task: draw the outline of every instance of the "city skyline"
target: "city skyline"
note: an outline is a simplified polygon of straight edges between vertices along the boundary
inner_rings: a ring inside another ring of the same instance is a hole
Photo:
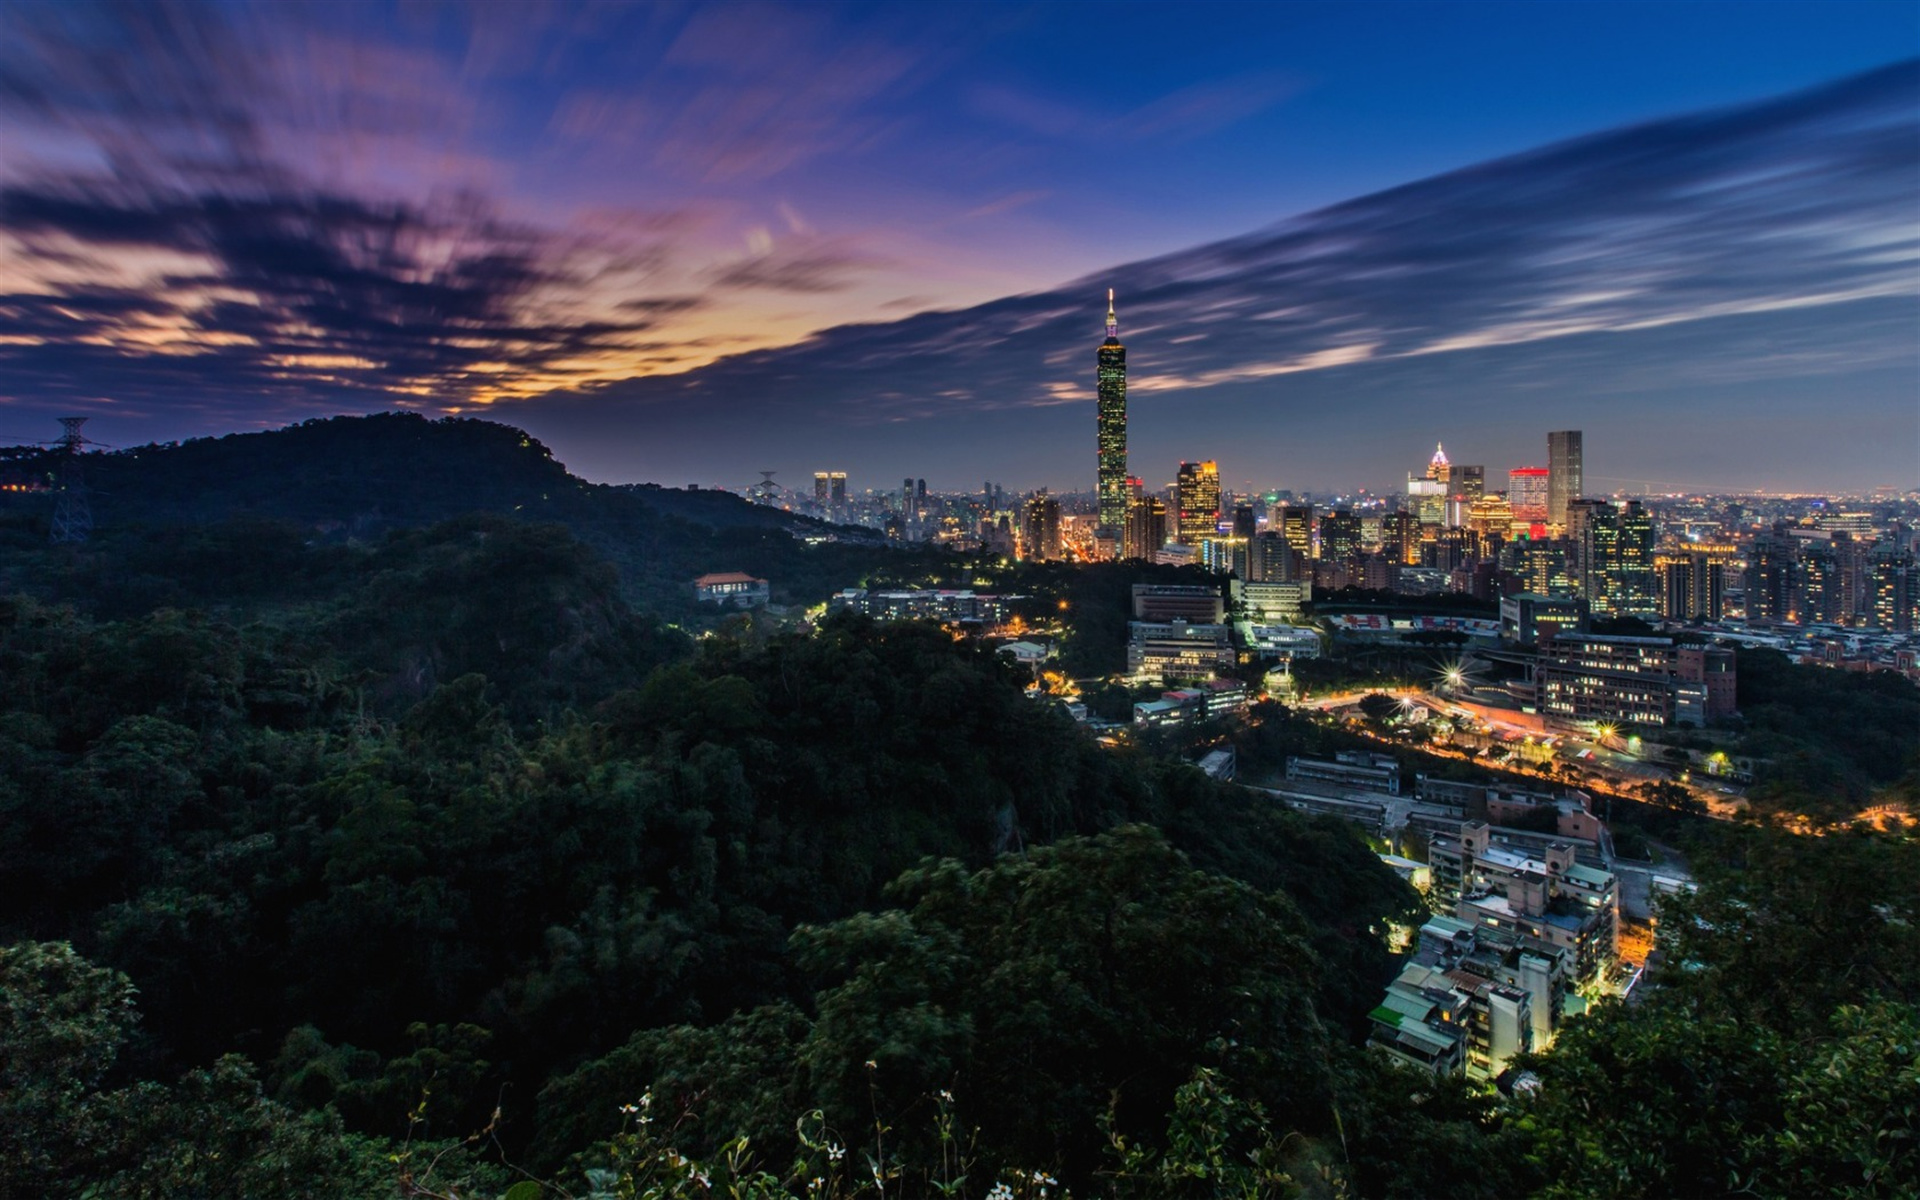
[[[1497,470],[1536,463],[1532,430],[1579,427],[1593,443],[1593,491],[1854,491],[1915,485],[1916,254],[1920,72],[1912,30],[1882,5],[1690,6],[1684,14],[1586,6],[1432,7],[1366,61],[1334,49],[1351,17],[1304,5],[1239,49],[1210,9],[1181,24],[1150,8],[1116,8],[1115,35],[1181,52],[1120,83],[1055,46],[1073,32],[1070,9],[1045,9],[1032,29],[985,23],[946,59],[920,59],[946,27],[854,9],[755,9],[792,35],[793,69],[728,57],[733,7],[596,18],[566,7],[413,26],[354,10],[11,8],[0,56],[0,131],[17,150],[0,170],[0,259],[19,282],[0,302],[0,434],[37,439],[55,416],[87,415],[103,441],[129,445],[392,407],[483,416],[525,427],[588,479],[744,487],[766,468],[794,487],[823,466],[880,483],[907,473],[953,491],[982,476],[1061,492],[1094,484],[1082,447],[1097,388],[1081,357],[1100,290],[1128,297],[1130,471],[1158,486],[1184,461],[1217,459],[1225,485],[1387,491],[1423,445],[1443,439]],[[937,128],[1007,160],[961,221],[897,182],[904,137]],[[1462,46],[1500,25],[1499,72],[1462,89],[1412,68],[1414,33]],[[883,78],[825,97],[799,69],[850,36],[863,47],[906,47]],[[1125,117],[1079,122],[1034,100],[1040,83],[1129,105]],[[1223,71],[1253,48],[1281,46],[1306,74],[1289,84]],[[1578,25],[1596,44],[1559,86],[1528,67]],[[448,85],[448,102],[416,111],[388,92],[401,64]],[[1401,88],[1423,82],[1438,104],[1423,152]],[[1687,76],[1652,68],[1716,40],[1726,53]],[[636,85],[593,54],[597,36],[636,58]],[[910,93],[895,129],[841,136]],[[651,206],[610,199],[647,162]],[[1603,44],[1648,69],[1627,79],[1599,57]],[[1399,98],[1389,114],[1362,102],[1356,87]],[[509,52],[516,38],[551,55],[541,66]],[[907,63],[957,86],[929,91]]]

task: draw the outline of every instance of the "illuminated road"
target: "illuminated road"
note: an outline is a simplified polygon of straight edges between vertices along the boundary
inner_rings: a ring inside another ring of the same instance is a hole
[[[1573,734],[1556,732],[1545,735],[1559,745],[1546,762],[1557,768],[1552,777],[1566,783],[1588,783],[1631,796],[1625,789],[1653,782],[1678,782],[1715,817],[1729,820],[1743,805],[1727,793],[1676,779],[1670,769],[1639,760]],[[1434,713],[1467,720],[1475,726],[1506,737],[1539,738],[1541,733],[1451,704],[1447,699],[1418,688],[1365,688],[1294,701],[1293,709],[1326,713],[1354,707],[1367,695],[1378,694],[1390,697],[1406,707],[1422,706]],[[1485,768],[1538,782],[1542,776],[1533,763],[1518,763],[1466,753],[1443,743],[1424,742],[1412,747],[1424,753],[1468,761]],[[1380,735],[1364,724],[1354,724],[1353,731],[1388,746],[1407,747],[1409,743]]]

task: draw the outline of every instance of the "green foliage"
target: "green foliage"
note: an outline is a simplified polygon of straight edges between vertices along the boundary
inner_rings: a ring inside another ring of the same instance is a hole
[[[1377,724],[1385,722],[1400,711],[1399,702],[1391,696],[1380,692],[1372,692],[1360,699],[1359,708],[1368,718]]]
[[[1285,1090],[1262,1089],[1278,1120],[1320,1120],[1327,1100],[1326,1035],[1312,1012],[1316,965],[1302,921],[1286,900],[1193,868],[1152,829],[1129,827],[1090,841],[1066,841],[967,875],[956,863],[925,868],[903,875],[892,894],[907,909],[799,933],[795,949],[803,966],[833,982],[816,997],[819,1016],[801,1055],[829,1117],[848,1124],[871,1103],[884,1123],[900,1125],[910,1107],[948,1082],[988,1161],[1051,1168],[1064,1177],[1088,1179],[1102,1151],[1086,1115],[1111,1104],[1120,1132],[1161,1127],[1174,1094],[1197,1064],[1220,1066],[1244,1086],[1286,1079]]]
[[[505,471],[493,508],[548,487],[547,526],[473,515],[425,528],[382,517],[327,533],[264,521],[167,533],[117,577],[98,546],[69,556],[44,586],[81,607],[0,598],[0,945],[0,1070],[0,1197],[326,1195],[529,1196],[542,1185],[483,1163],[500,1150],[593,1195],[679,1194],[1037,1196],[1067,1180],[1080,1195],[1138,1196],[1895,1195],[1912,1190],[1920,869],[1911,841],[1731,830],[1689,852],[1702,884],[1662,914],[1663,967],[1632,1006],[1603,1005],[1536,1063],[1538,1097],[1515,1102],[1388,1068],[1351,1049],[1395,963],[1382,936],[1420,903],[1343,823],[1310,819],[1138,749],[1106,750],[1022,690],[1007,663],[934,627],[837,617],[803,638],[750,618],[696,644],[628,606],[655,586],[670,612],[694,566],[771,571],[738,553],[796,554],[805,588],[889,577],[920,583],[954,564],[804,546],[764,523],[690,536],[643,494],[613,500],[531,460]],[[1838,772],[1833,811],[1913,774],[1910,696],[1871,679],[1817,671],[1810,686],[1861,732],[1805,731],[1775,763],[1775,779]],[[1068,650],[1089,666],[1118,646],[1130,582],[1177,571],[1018,567],[998,581],[1074,623]],[[1264,706],[1234,740],[1249,771],[1369,743],[1327,722]],[[1763,659],[1742,683],[1755,730],[1780,730],[1805,681]],[[338,464],[250,502],[267,514],[331,523]],[[0,527],[0,574],[27,580],[53,559]],[[1478,768],[1404,750],[1403,762],[1452,776]],[[1398,648],[1357,668],[1374,678],[1414,661]],[[590,546],[619,544],[613,569]]]
[[[173,1086],[148,1081],[106,1092],[100,1086],[134,1027],[133,989],[122,973],[88,963],[65,944],[26,943],[0,947],[0,1198],[47,1200],[106,1196],[161,1200],[270,1196],[333,1200],[391,1195],[395,1178],[392,1148],[369,1139],[347,1136],[332,1112],[298,1113],[263,1097],[250,1063],[237,1056],[224,1056],[208,1069],[190,1071]],[[448,1168],[480,1181],[489,1178],[456,1153]]]
[[[1732,828],[1694,854],[1701,887],[1663,903],[1659,939],[1667,965],[1643,1004],[1605,1004],[1567,1029],[1552,1053],[1534,1064],[1542,1087],[1512,1121],[1548,1197],[1723,1195],[1910,1196],[1920,1178],[1920,970],[1915,931],[1920,911],[1920,843],[1859,834],[1814,838]]]
[[[92,1194],[143,1200],[246,1200],[261,1196],[316,1200],[391,1195],[395,1177],[388,1148],[373,1140],[343,1135],[338,1116],[325,1112],[297,1113],[262,1097],[252,1066],[239,1056],[225,1056],[208,1069],[189,1072],[173,1087],[145,1083],[102,1097],[98,1103],[100,1131]]]
[[[1195,867],[1152,828],[1131,825],[1093,839],[1069,839],[972,873],[950,860],[905,873],[888,893],[902,907],[797,931],[793,955],[818,985],[805,1016],[787,1007],[768,1008],[712,1028],[651,1031],[548,1089],[543,1111],[579,1111],[594,1100],[649,1091],[654,1113],[675,1117],[681,1150],[719,1155],[736,1135],[776,1155],[795,1148],[791,1114],[816,1107],[830,1130],[868,1129],[906,1164],[926,1164],[943,1154],[929,1100],[968,1133],[968,1153],[987,1173],[1040,1169],[1090,1189],[1117,1145],[1125,1145],[1133,1175],[1157,1179],[1161,1161],[1195,1150],[1166,1142],[1170,1114],[1182,1136],[1201,1137],[1202,1127],[1180,1113],[1181,1095],[1201,1070],[1206,1094],[1237,1114],[1208,1153],[1250,1149],[1247,1113],[1260,1112],[1277,1126],[1323,1133],[1331,1127],[1337,1045],[1315,1013],[1321,966],[1308,941],[1306,923],[1286,898]]]
[[[1874,788],[1889,785],[1920,768],[1920,690],[1893,672],[1860,673],[1794,664],[1780,651],[1754,649],[1738,651],[1738,704],[1744,726],[1740,751],[1764,760],[1749,798],[1762,812],[1805,815],[1819,822],[1848,822],[1869,803]]]
[[[1762,1014],[1769,1023],[1800,1036],[1817,1035],[1840,1007],[1873,995],[1920,1004],[1920,842],[1850,832],[1813,839],[1719,827],[1692,857],[1700,889],[1669,898],[1660,909],[1660,933],[1670,966],[1669,990],[1683,990],[1734,1014]]]
[[[1191,1197],[1195,1200],[1278,1200],[1304,1193],[1286,1167],[1286,1138],[1276,1135],[1272,1122],[1261,1103],[1237,1099],[1222,1083],[1216,1070],[1197,1068],[1192,1079],[1176,1091],[1162,1147],[1148,1147],[1129,1140],[1124,1133],[1110,1129],[1110,1150],[1117,1163],[1110,1171],[1107,1193],[1114,1197]],[[1334,1174],[1327,1163],[1308,1163],[1326,1179]]]
[[[410,531],[477,516],[562,526],[617,571],[622,598],[678,624],[714,626],[723,614],[695,603],[689,583],[708,571],[749,570],[771,580],[775,604],[812,605],[850,584],[920,578],[952,569],[953,557],[937,550],[886,544],[867,531],[839,529],[723,492],[595,485],[569,475],[542,444],[515,428],[479,420],[387,413],[309,421],[286,429],[86,456],[96,515],[95,535],[85,547],[47,547],[45,499],[0,497],[0,591],[29,591],[43,599],[75,602],[103,618],[135,617],[167,606],[269,616],[339,591],[390,535],[404,542]],[[479,580],[482,590],[528,601],[541,584],[507,577]],[[813,546],[806,540],[830,533],[843,540]]]
[[[1640,785],[1637,789],[1641,797],[1649,803],[1658,807],[1696,815],[1704,815],[1707,811],[1707,805],[1695,797],[1691,791],[1683,785],[1667,781],[1656,781]]]
[[[1713,1006],[1666,998],[1640,1012],[1609,1006],[1576,1023],[1548,1061],[1541,1093],[1520,1119],[1548,1197],[1652,1197],[1721,1195],[1887,1197],[1911,1195],[1920,1171],[1920,1010],[1909,1002],[1834,1009],[1829,1037],[1803,1040],[1765,1023],[1739,1019]]]
[[[1132,586],[1141,583],[1207,586],[1225,594],[1222,577],[1197,567],[1179,567],[1135,561],[1098,563],[1028,562],[998,564],[977,568],[993,581],[994,589],[1026,598],[1022,613],[1036,624],[1064,620],[1066,624],[1059,667],[1072,678],[1101,678],[1124,671],[1128,624],[1132,619]]]
[[[94,1138],[99,1118],[87,1104],[134,1024],[133,989],[123,974],[89,964],[65,944],[22,943],[0,948],[0,1198],[41,1196],[85,1162],[83,1148]]]
[[[136,1077],[169,1081],[235,1051],[267,1065],[270,1103],[334,1110],[358,1131],[443,1136],[479,1127],[500,1095],[529,1097],[501,1138],[557,1159],[610,1131],[553,1099],[534,1121],[524,1116],[542,1086],[648,1032],[632,1072],[717,1056],[708,1039],[736,1013],[779,1013],[799,993],[785,941],[797,923],[829,924],[876,905],[890,879],[930,857],[982,868],[997,854],[1146,818],[1210,866],[1309,903],[1346,894],[1356,905],[1298,933],[1320,957],[1306,1007],[1344,1019],[1347,999],[1377,986],[1389,964],[1375,931],[1405,891],[1359,845],[1178,768],[1100,749],[1053,708],[1028,701],[1002,660],[931,627],[838,617],[813,636],[709,637],[698,657],[653,669],[604,573],[559,532],[470,520],[404,535],[375,552],[362,590],[253,626],[177,611],[106,623],[18,598],[0,603],[0,657],[17,686],[0,697],[10,768],[0,781],[0,935],[74,938],[141,986],[147,1028],[123,1061]],[[792,1050],[769,1015],[764,1034],[738,1040],[737,1101],[717,1092],[716,1119],[762,1121],[791,1111],[787,1093],[748,1086]],[[513,630],[487,609],[495,571],[520,577],[496,603]],[[425,1127],[411,1119],[420,1087],[435,1096]],[[581,611],[605,617],[584,639],[570,637]]]

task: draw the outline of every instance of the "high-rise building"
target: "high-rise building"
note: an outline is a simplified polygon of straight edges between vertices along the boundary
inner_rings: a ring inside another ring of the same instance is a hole
[[[1176,482],[1178,537],[1183,544],[1196,545],[1217,532],[1221,498],[1221,491],[1217,463],[1211,460],[1181,463]]]
[[[1407,507],[1422,525],[1436,528],[1444,524],[1448,484],[1437,480],[1409,475],[1406,488]]]
[[[1502,559],[1519,580],[1524,591],[1541,596],[1572,597],[1578,592],[1570,567],[1570,545],[1566,539],[1530,539],[1513,542],[1502,551]]]
[[[1309,504],[1289,504],[1279,508],[1277,520],[1270,521],[1270,526],[1278,530],[1291,548],[1304,558],[1309,559],[1313,557],[1313,506]]]
[[[1097,494],[1099,531],[1119,537],[1126,521],[1127,509],[1126,375],[1125,348],[1119,339],[1112,292],[1110,288],[1105,340],[1097,351]],[[1218,503],[1216,478],[1216,510]]]
[[[1424,544],[1422,548],[1422,565],[1438,570],[1451,572],[1475,560],[1477,548],[1477,536],[1470,530],[1463,527],[1450,527],[1437,532],[1433,540]]]
[[[1660,555],[1655,561],[1662,588],[1660,615],[1679,620],[1705,619],[1718,622],[1724,613],[1725,565],[1709,553],[1693,551]]]
[[[1800,619],[1800,574],[1795,542],[1782,526],[1776,525],[1772,533],[1756,536],[1749,551],[1745,583],[1746,615],[1748,619],[1791,621]]]
[[[1166,505],[1159,497],[1140,495],[1130,499],[1123,537],[1123,558],[1151,560],[1168,539],[1168,514]]]
[[[1867,536],[1844,530],[1835,530],[1829,535],[1837,571],[1839,620],[1844,624],[1861,625],[1870,623],[1872,604],[1872,544]]]
[[[1252,579],[1252,545],[1257,532],[1257,521],[1252,504],[1238,503],[1231,507],[1232,516],[1231,533],[1224,548],[1230,558],[1229,568],[1238,579],[1245,581]]]
[[[1043,489],[1029,498],[1024,507],[1022,533],[1022,545],[1023,557],[1029,560],[1056,560],[1062,557],[1061,517],[1059,502]]]
[[[1508,501],[1512,508],[1512,520],[1517,525],[1543,524],[1549,520],[1549,468],[1521,467],[1509,471]]]
[[[1327,513],[1320,519],[1319,558],[1345,565],[1357,557],[1361,549],[1360,519],[1349,509],[1339,509]]]
[[[1425,479],[1450,487],[1452,480],[1452,467],[1444,451],[1443,446],[1437,443],[1435,452],[1430,461],[1425,474]]]
[[[1616,612],[1641,616],[1656,615],[1660,609],[1659,584],[1654,564],[1657,533],[1652,514],[1639,499],[1627,500],[1621,508],[1614,569],[1608,581]]]
[[[816,505],[826,510],[831,520],[844,521],[849,515],[847,500],[847,474],[842,471],[829,472],[816,472],[814,479],[815,487],[814,496]]]
[[[1567,505],[1565,520],[1571,552],[1570,572],[1577,595],[1588,601],[1594,613],[1613,616],[1615,612],[1606,581],[1616,565],[1619,534],[1619,511],[1609,502],[1597,499],[1574,499]]]
[[[1232,528],[1233,536],[1238,539],[1251,539],[1255,534],[1257,529],[1255,513],[1252,504],[1236,504],[1233,508]]]
[[[1256,534],[1248,547],[1248,580],[1269,583],[1296,583],[1308,578],[1305,557],[1288,543],[1283,533],[1276,529],[1269,528]]]
[[[1454,493],[1464,499],[1469,504],[1485,496],[1485,469],[1483,465],[1454,465],[1451,485]]]
[[[1842,623],[1844,619],[1842,565],[1830,539],[1816,539],[1808,542],[1802,549],[1800,561],[1800,580],[1803,599],[1799,620],[1804,623]]]
[[[1588,601],[1594,614],[1655,616],[1661,610],[1661,590],[1654,559],[1656,536],[1652,515],[1639,500],[1630,500],[1619,506],[1603,500],[1579,499],[1569,502],[1567,522],[1569,540],[1573,553],[1572,573],[1577,594]]]
[[[1401,565],[1418,565],[1420,553],[1420,523],[1416,515],[1408,512],[1394,512],[1384,516],[1381,521],[1380,550],[1391,562]]]
[[[1893,632],[1911,633],[1920,625],[1920,571],[1912,554],[1904,552],[1894,541],[1884,541],[1874,549],[1870,570],[1870,624]]]
[[[1515,517],[1508,501],[1498,495],[1488,496],[1483,495],[1470,503],[1467,515],[1467,527],[1479,534],[1488,543],[1496,539],[1501,542],[1510,540]]]
[[[1565,526],[1568,520],[1567,511],[1569,503],[1582,497],[1584,490],[1583,467],[1583,438],[1581,430],[1549,432],[1548,437],[1549,469],[1547,507],[1547,523]]]

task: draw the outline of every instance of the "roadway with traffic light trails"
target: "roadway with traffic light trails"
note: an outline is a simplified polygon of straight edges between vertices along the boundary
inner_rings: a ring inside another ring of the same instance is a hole
[[[1619,752],[1596,740],[1565,731],[1547,731],[1488,718],[1483,705],[1475,712],[1425,689],[1381,687],[1352,690],[1288,702],[1291,708],[1330,714],[1357,707],[1368,695],[1384,695],[1398,702],[1404,712],[1424,707],[1433,713],[1468,722],[1482,736],[1491,734],[1520,744],[1548,742],[1551,748],[1542,763],[1517,762],[1491,756],[1484,750],[1468,753],[1443,741],[1427,741],[1411,747],[1436,756],[1466,760],[1486,769],[1539,781],[1545,776],[1564,783],[1588,782],[1630,795],[1623,789],[1661,782],[1681,785],[1715,817],[1730,818],[1745,807],[1737,789],[1703,786],[1664,767]],[[1408,741],[1381,733],[1367,720],[1349,721],[1350,730],[1387,746],[1409,747]]]

